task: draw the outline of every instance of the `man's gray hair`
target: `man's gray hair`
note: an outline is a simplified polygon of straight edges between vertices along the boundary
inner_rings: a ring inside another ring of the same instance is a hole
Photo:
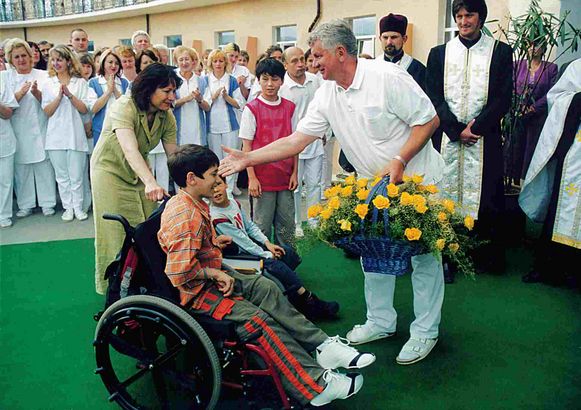
[[[322,24],[310,34],[307,40],[310,47],[318,40],[320,40],[324,49],[330,50],[340,45],[344,46],[348,54],[357,58],[358,53],[357,46],[357,41],[353,32],[349,24],[345,20],[339,19],[336,19]]]
[[[141,36],[146,36],[151,43],[151,39],[149,35],[146,31],[140,30],[138,30],[134,32],[131,38],[131,43],[133,47],[135,47],[135,43],[136,37]]]
[[[154,48],[158,50],[164,50],[169,52],[169,48],[166,46],[162,44],[157,44],[153,45],[153,49]]]

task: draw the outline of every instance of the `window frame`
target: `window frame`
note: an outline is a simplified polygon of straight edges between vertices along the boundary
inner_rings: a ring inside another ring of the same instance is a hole
[[[235,42],[235,30],[222,30],[224,31],[219,31],[215,32],[215,39],[216,49],[224,50],[223,49],[224,47],[231,42]],[[221,41],[221,36],[225,33],[232,33],[232,41],[228,41],[221,44],[220,39]]]
[[[298,40],[298,24],[284,24],[286,25],[273,26],[273,44],[276,44],[284,50],[290,47],[296,47]],[[286,27],[295,27],[295,40],[279,40],[280,33],[280,29]]]
[[[377,16],[375,15],[363,15],[352,17],[347,19],[354,33],[355,34],[354,28],[354,24],[355,20],[366,18],[374,18],[374,28],[372,32],[373,34],[365,35],[354,35],[356,36],[358,55],[364,52],[363,48],[366,41],[371,41],[371,47],[369,51],[371,51],[370,55],[375,59],[376,53],[376,48],[377,32],[376,34]]]

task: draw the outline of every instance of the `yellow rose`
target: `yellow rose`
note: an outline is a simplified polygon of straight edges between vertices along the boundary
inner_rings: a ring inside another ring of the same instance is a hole
[[[474,225],[474,219],[469,215],[467,215],[464,219],[464,224],[467,229],[471,231],[473,229]]]
[[[374,186],[382,180],[382,178],[378,176],[376,176],[374,180],[371,184],[372,188]]]
[[[392,183],[389,183],[387,187],[387,193],[389,197],[397,197],[399,194],[399,187]]]
[[[453,253],[456,253],[459,249],[459,244],[457,243],[453,243],[448,245],[449,250]]]
[[[419,240],[422,234],[422,231],[417,228],[406,228],[405,232],[404,233],[406,237],[409,241],[412,241]]]
[[[361,189],[362,189],[366,188],[368,183],[368,179],[366,178],[361,178],[357,180],[357,187]]]
[[[444,249],[445,245],[445,239],[438,239],[436,242],[436,248],[441,251]]]
[[[355,213],[362,219],[364,219],[367,214],[369,210],[369,208],[368,204],[358,204],[355,208]]]
[[[448,217],[446,213],[444,212],[439,212],[437,216],[437,217],[440,222],[444,222],[447,221]]]
[[[403,178],[403,182],[408,182],[412,180],[412,178],[406,175],[404,175]]]
[[[428,207],[424,204],[419,203],[421,204],[415,204],[415,209],[418,213],[423,214],[428,210]]]
[[[332,188],[327,188],[323,193],[324,197],[327,199],[328,199],[334,196],[333,193]]]
[[[326,220],[330,218],[333,212],[333,209],[329,208],[325,208],[320,214],[321,217]]]
[[[372,202],[374,206],[378,209],[385,209],[389,207],[390,205],[390,200],[382,195],[379,195],[374,198]]]
[[[340,203],[340,201],[339,197],[335,196],[329,200],[328,204],[327,204],[330,209],[334,209],[335,210],[339,209]]]
[[[451,213],[454,213],[455,207],[455,202],[449,199],[444,199],[446,200],[443,200],[442,204],[447,211]]]
[[[356,193],[358,199],[363,201],[366,200],[367,197],[370,191],[366,189],[362,189],[358,191],[357,194]]]
[[[423,181],[423,176],[415,174],[411,177],[412,182],[414,182],[416,184],[421,184]]]
[[[314,218],[318,216],[323,210],[323,208],[319,203],[308,208],[307,215],[308,213],[308,218]]]
[[[356,179],[355,176],[351,175],[345,179],[345,185],[354,185],[356,183]]]
[[[353,191],[353,187],[354,186],[351,185],[347,186],[341,190],[340,195],[343,197],[348,197],[352,195]]]
[[[344,219],[340,219],[342,220],[337,221],[340,225],[340,229],[344,231],[351,231],[351,227],[352,225],[350,221]]]
[[[439,190],[435,185],[431,184],[432,185],[427,185],[424,187],[426,191],[427,191],[432,194],[438,193],[439,191]]]
[[[403,192],[401,195],[400,200],[400,204],[403,205],[413,205],[413,202],[412,195],[406,192]]]
[[[424,196],[418,194],[414,194],[413,196],[412,194],[412,202],[414,206],[425,205],[426,205],[427,200],[426,199]]]

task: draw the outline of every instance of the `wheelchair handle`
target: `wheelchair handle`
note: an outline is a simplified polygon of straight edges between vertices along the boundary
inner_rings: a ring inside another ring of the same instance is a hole
[[[113,214],[105,213],[102,217],[103,219],[108,220],[116,221],[122,224],[123,227],[125,231],[126,235],[133,235],[134,231],[134,229],[129,223],[126,218],[121,215],[117,214]]]

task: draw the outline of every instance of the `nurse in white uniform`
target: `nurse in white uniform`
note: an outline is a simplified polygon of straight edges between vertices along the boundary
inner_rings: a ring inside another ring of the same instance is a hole
[[[4,71],[0,73],[0,174],[3,178],[0,178],[0,228],[5,228],[12,225],[13,190],[14,168],[14,156],[16,149],[16,140],[10,120],[14,110],[18,105],[13,94],[7,86],[5,78],[7,73]]]

